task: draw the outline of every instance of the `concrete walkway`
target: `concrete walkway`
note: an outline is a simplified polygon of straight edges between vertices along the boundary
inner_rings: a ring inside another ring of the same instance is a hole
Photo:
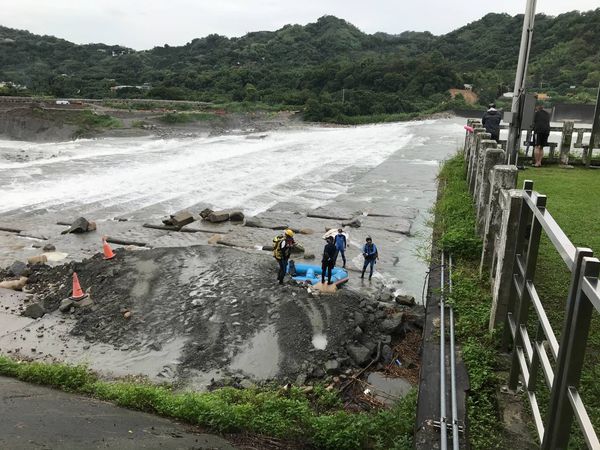
[[[153,415],[120,408],[108,403],[39,386],[0,376],[0,448],[13,450],[24,449],[56,449],[67,450],[111,448],[120,449],[236,449],[229,442],[218,436],[196,433],[189,427]]]

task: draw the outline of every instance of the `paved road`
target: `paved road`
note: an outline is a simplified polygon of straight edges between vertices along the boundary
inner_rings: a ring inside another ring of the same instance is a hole
[[[120,449],[236,449],[229,442],[220,437],[206,434],[194,433],[190,428],[163,418],[117,407],[108,403],[14,380],[0,376],[0,449],[53,449],[70,450],[111,448]]]

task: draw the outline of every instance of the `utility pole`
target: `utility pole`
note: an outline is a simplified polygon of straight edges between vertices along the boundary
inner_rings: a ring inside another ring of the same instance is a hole
[[[507,142],[506,160],[507,164],[515,163],[520,146],[521,130],[521,111],[523,96],[525,89],[525,83],[529,56],[533,33],[536,4],[536,0],[527,0],[522,32],[519,57],[516,74],[510,117],[510,124]]]

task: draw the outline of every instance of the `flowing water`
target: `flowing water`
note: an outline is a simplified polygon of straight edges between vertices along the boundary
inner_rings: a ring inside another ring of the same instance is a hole
[[[315,207],[346,191],[355,176],[383,162],[392,154],[401,150],[405,155],[408,170],[414,165],[429,165],[435,173],[438,160],[447,156],[448,150],[423,152],[430,138],[422,133],[428,129],[448,128],[448,121],[429,121],[342,128],[310,128],[298,130],[272,132],[262,139],[248,139],[246,135],[162,140],[151,138],[112,138],[56,143],[36,143],[0,140],[0,186],[2,190],[0,216],[32,214],[74,210],[99,217],[121,215],[132,217],[139,213],[145,218],[152,215],[161,215],[196,204],[205,203],[223,208],[242,207],[248,214],[256,214],[279,202],[300,200],[306,206]],[[452,123],[458,132],[452,134],[461,135],[460,128]]]

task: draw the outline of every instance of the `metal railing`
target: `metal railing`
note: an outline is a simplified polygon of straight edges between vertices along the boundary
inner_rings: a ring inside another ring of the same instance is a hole
[[[577,421],[588,447],[592,449],[600,449],[600,443],[578,391],[593,310],[600,312],[600,261],[592,256],[592,251],[587,248],[575,247],[546,209],[546,196],[533,191],[533,182],[528,180],[524,182],[524,192],[519,221],[512,284],[503,339],[505,347],[512,343],[512,357],[508,388],[516,392],[520,375],[531,407],[542,449],[567,449],[573,418]],[[537,264],[538,250],[542,233],[545,233],[571,273],[571,279],[560,343],[555,335],[533,281]],[[539,369],[551,394],[545,418],[542,417],[536,393]],[[530,307],[535,313],[536,334],[532,341],[527,330]],[[551,362],[546,349],[549,349],[555,368]]]

